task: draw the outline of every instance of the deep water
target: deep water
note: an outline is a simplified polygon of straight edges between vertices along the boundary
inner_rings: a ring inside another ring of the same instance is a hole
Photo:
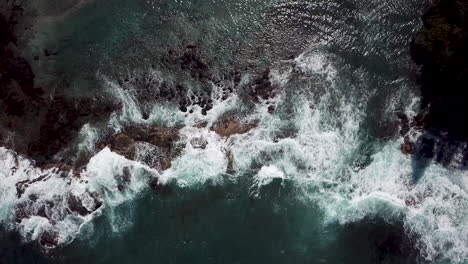
[[[414,263],[415,252],[401,252],[401,250],[412,251],[409,241],[405,241],[401,223],[388,223],[380,219],[364,219],[358,222],[343,226],[337,224],[323,225],[323,213],[315,204],[298,199],[293,189],[277,181],[261,190],[261,198],[254,199],[238,186],[207,187],[197,191],[175,190],[177,194],[163,197],[147,192],[131,204],[121,205],[112,212],[112,220],[98,219],[90,231],[84,228],[82,237],[64,248],[52,253],[49,257],[42,256],[39,249],[32,249],[28,247],[17,248],[14,254],[11,249],[6,249],[5,260],[17,263],[144,263],[152,262],[165,263],[218,263],[222,262],[237,263]],[[400,256],[409,253],[410,258]],[[12,238],[6,238],[1,241],[8,241]]]
[[[411,60],[409,44],[421,25],[420,17],[428,6],[428,1],[334,0],[299,1],[239,0],[69,0],[65,1],[38,1],[27,7],[32,24],[25,38],[24,57],[41,56],[31,60],[37,86],[41,86],[47,95],[59,94],[71,100],[91,99],[114,103],[111,113],[86,120],[52,157],[51,162],[67,162],[80,168],[77,175],[64,176],[53,170],[42,169],[28,158],[4,147],[0,147],[0,225],[0,263],[347,263],[468,263],[468,176],[457,151],[445,163],[402,153],[399,114],[416,117],[420,101],[416,78],[417,68]],[[165,157],[161,146],[142,141],[137,145],[133,159],[111,148],[106,139],[135,127],[156,126],[177,127],[179,135],[170,168],[162,169],[158,162]],[[244,133],[223,137],[210,128],[226,114],[236,115],[243,123],[256,124]],[[104,205],[91,214],[81,216],[68,210],[70,195],[85,195],[86,205],[94,203],[87,193],[97,193]],[[44,230],[55,230],[58,246],[47,250],[39,244]],[[44,174],[51,176],[28,187],[22,197],[17,196],[17,183]],[[18,220],[18,207],[29,201],[31,213]],[[155,188],[148,183],[156,178],[166,186]],[[123,174],[132,179],[123,188],[119,179]],[[417,139],[422,132],[415,129],[410,136]],[[165,90],[164,86],[176,90],[175,96]],[[41,211],[52,200],[54,205]],[[85,164],[79,159],[89,157]],[[52,131],[69,129],[65,126]]]

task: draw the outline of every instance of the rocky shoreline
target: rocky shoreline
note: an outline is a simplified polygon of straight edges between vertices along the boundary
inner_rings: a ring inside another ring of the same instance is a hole
[[[468,110],[465,106],[465,101],[468,95],[468,17],[468,5],[466,1],[452,0],[436,0],[422,17],[423,25],[411,43],[411,54],[414,62],[420,66],[419,82],[421,89],[422,100],[421,109],[421,120],[424,128],[436,134],[441,134],[451,137],[456,140],[464,141],[468,140],[468,123],[463,121],[463,117],[468,115]]]
[[[468,113],[464,100],[468,97],[468,58],[467,54],[468,38],[468,4],[463,1],[453,0],[436,0],[424,14],[422,18],[423,25],[410,44],[410,50],[413,61],[420,67],[417,81],[420,88],[422,98],[419,112],[415,117],[410,117],[401,112],[397,114],[399,122],[399,132],[403,142],[400,149],[404,154],[413,155],[414,162],[424,167],[432,160],[444,166],[462,169],[468,167],[468,125],[463,119]]]
[[[46,94],[42,88],[34,87],[35,76],[27,60],[19,55],[14,47],[16,42],[14,26],[16,22],[10,18],[0,17],[0,33],[8,37],[0,41],[0,59],[6,63],[0,65],[0,106],[5,114],[1,116],[0,144],[14,150],[25,157],[37,170],[36,177],[21,180],[15,184],[17,198],[22,200],[14,207],[15,222],[20,223],[39,216],[49,221],[51,228],[43,230],[38,240],[43,247],[50,249],[62,245],[55,225],[70,215],[84,218],[98,216],[104,205],[102,194],[86,190],[78,195],[70,191],[59,197],[41,199],[29,192],[31,186],[55,179],[65,182],[69,185],[74,182],[87,183],[88,179],[83,171],[94,154],[107,148],[131,161],[137,161],[161,173],[171,168],[173,160],[178,157],[188,143],[197,149],[206,149],[208,142],[203,138],[194,138],[189,142],[181,141],[180,126],[147,124],[125,125],[119,132],[111,131],[96,142],[95,152],[67,159],[58,159],[56,155],[69,147],[85,124],[108,120],[110,115],[122,106],[111,99],[95,98],[72,98],[60,93]],[[418,159],[434,160],[448,166],[455,155],[453,149],[464,149],[463,140],[468,139],[468,128],[460,118],[467,110],[462,108],[466,85],[466,60],[459,60],[466,57],[466,29],[466,21],[462,18],[448,18],[446,9],[465,10],[466,6],[457,1],[438,1],[423,18],[425,25],[420,34],[412,44],[412,54],[415,62],[421,65],[421,87],[423,99],[421,114],[413,118],[400,113],[400,135],[403,140],[401,151]],[[267,66],[251,70],[249,78],[242,80],[239,70],[228,71],[223,78],[216,75],[210,61],[204,57],[201,47],[194,44],[188,44],[168,50],[161,62],[167,69],[181,71],[185,78],[195,83],[213,83],[222,87],[223,92],[220,99],[225,100],[235,92],[245,104],[258,104],[277,95],[280,88],[271,79],[272,72]],[[212,91],[203,86],[195,93],[188,93],[188,83],[177,79],[172,82],[156,80],[149,70],[143,74],[121,78],[118,82],[124,90],[134,92],[136,99],[140,104],[159,102],[176,104],[180,112],[191,113],[198,110],[205,116],[213,109]],[[243,122],[240,113],[235,112],[220,116],[209,128],[207,123],[195,126],[215,132],[220,138],[227,140],[238,134],[244,134],[256,128],[259,121]],[[116,192],[125,193],[133,181],[131,167],[127,166],[115,177],[117,184]],[[157,193],[167,195],[172,194],[172,189],[157,177],[149,177],[147,185]],[[228,173],[233,169],[233,154],[227,149],[225,153]],[[382,246],[390,245],[390,252],[401,250],[391,242],[383,241]],[[141,109],[143,121],[149,118],[149,109]],[[267,113],[274,114],[275,108],[269,105]],[[468,148],[461,151],[468,157]],[[25,133],[38,136],[28,138]],[[468,165],[467,157],[462,163]],[[52,54],[48,51],[44,51],[47,56]],[[14,171],[18,166],[9,168]],[[17,143],[24,139],[25,143]],[[419,175],[414,175],[416,181]]]

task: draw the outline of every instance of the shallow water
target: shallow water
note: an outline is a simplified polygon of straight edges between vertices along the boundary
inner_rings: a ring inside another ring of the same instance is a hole
[[[69,194],[86,195],[88,190],[99,193],[104,199],[103,209],[91,216],[66,215],[66,202],[54,208],[55,222],[37,216],[15,224],[11,211],[26,198],[17,199],[15,184],[22,180],[36,177],[42,172],[28,160],[0,147],[0,196],[3,200],[0,216],[5,229],[0,239],[5,246],[0,255],[8,263],[296,263],[466,263],[468,258],[468,186],[466,171],[456,167],[457,159],[448,167],[432,161],[421,162],[401,152],[396,113],[402,111],[413,117],[418,109],[419,99],[408,44],[420,25],[419,19],[428,3],[422,1],[207,1],[153,1],[93,0],[71,9],[41,2],[35,30],[41,33],[31,40],[31,50],[46,48],[60,51],[43,67],[38,67],[40,82],[48,83],[60,78],[62,85],[56,86],[71,97],[106,96],[122,105],[108,120],[85,125],[69,150],[57,154],[57,159],[87,153],[94,155],[81,174],[82,180],[66,180],[51,172],[52,176],[30,188],[25,194],[35,194],[39,202],[51,199],[65,202]],[[137,161],[130,161],[107,148],[100,150],[94,146],[106,132],[117,133],[130,124],[179,126],[183,148],[168,170],[162,172],[152,166],[160,153],[149,145],[139,145]],[[158,91],[152,83],[183,84],[192,94],[204,94],[212,100],[213,106],[205,115],[199,105],[189,104],[187,113],[180,111],[177,103],[150,99]],[[222,138],[209,128],[222,115],[233,111],[245,122],[256,120],[256,127],[245,134]],[[208,67],[209,77],[194,75],[171,60],[171,54],[185,51],[192,44]],[[277,91],[269,98],[255,103],[247,100],[252,78],[269,68],[268,78]],[[36,241],[43,230],[52,227],[58,230],[61,246],[45,253]],[[146,183],[155,176],[172,188],[170,192],[156,193]],[[122,193],[116,176],[124,174],[124,168],[130,168],[131,182]],[[206,149],[198,148],[190,142],[201,137],[207,142]],[[227,153],[232,156],[233,164],[230,170]],[[234,87],[227,96],[224,87]],[[207,127],[193,126],[206,121]]]

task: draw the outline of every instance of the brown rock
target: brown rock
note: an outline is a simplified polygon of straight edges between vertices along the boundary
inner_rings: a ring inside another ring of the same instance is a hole
[[[232,115],[224,118],[222,118],[215,123],[211,129],[212,130],[214,131],[219,135],[223,137],[228,137],[234,134],[243,134],[247,132],[256,127],[258,122],[254,121],[249,123],[242,123],[240,119],[236,116]]]
[[[178,129],[174,128],[169,128],[160,126],[156,126],[151,129],[151,138],[149,143],[159,147],[168,149],[172,148],[173,144],[179,139],[179,133]]]
[[[132,138],[125,134],[121,133],[122,134],[117,134],[114,138],[114,143],[113,147],[118,151],[120,151],[125,152],[134,142],[134,140]]]
[[[61,170],[59,171],[67,172],[71,170],[73,168],[69,165],[64,163],[61,164],[57,167]]]
[[[401,149],[402,153],[410,155],[408,154],[414,154],[414,144],[411,142],[406,142],[401,145]]]
[[[168,169],[172,166],[171,161],[170,159],[162,159],[160,162],[161,171],[162,169],[163,171]]]

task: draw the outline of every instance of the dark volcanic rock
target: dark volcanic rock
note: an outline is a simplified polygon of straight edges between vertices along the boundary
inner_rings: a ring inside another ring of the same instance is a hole
[[[468,123],[463,121],[461,117],[466,116],[468,112],[466,104],[468,93],[468,40],[467,36],[468,30],[468,5],[466,1],[454,0],[437,0],[433,6],[425,13],[422,19],[424,25],[411,44],[411,53],[414,61],[421,66],[420,82],[423,101],[422,107],[429,110],[423,119],[424,127],[446,133],[451,136],[460,140],[468,140]]]
[[[270,69],[266,69],[263,73],[257,75],[253,81],[253,83],[248,85],[247,89],[247,93],[249,98],[254,102],[258,102],[261,100],[265,100],[273,97],[276,95],[278,87],[277,87],[271,83],[270,78]]]
[[[25,40],[19,38],[27,26],[23,26],[23,10],[19,1],[8,1],[0,10],[0,144],[11,148],[20,153],[25,154],[37,161],[37,165],[41,166],[50,162],[55,162],[52,157],[66,147],[77,134],[83,124],[94,120],[107,118],[107,114],[116,107],[113,103],[102,100],[76,98],[72,99],[63,94],[55,94],[50,91],[46,92],[41,88],[35,87],[35,75],[28,61],[22,54],[28,54],[29,50],[22,50]],[[46,55],[55,55],[59,51],[45,51]]]
[[[89,122],[106,118],[115,109],[115,105],[111,102],[107,102],[90,99],[68,99],[62,96],[57,96],[50,102],[45,119],[40,128],[40,135],[38,140],[29,144],[28,154],[36,161],[38,165],[42,165],[46,162],[52,160],[53,156],[69,144],[76,136],[83,125]]]
[[[72,194],[69,195],[67,200],[68,204],[68,207],[71,212],[75,212],[82,216],[85,216],[90,214],[94,212],[99,209],[102,205],[102,203],[97,193],[86,193],[79,197]],[[94,203],[92,208],[88,208],[84,206],[83,201],[84,200],[89,200],[90,197],[92,199]]]
[[[419,255],[417,241],[415,235],[406,233],[403,222],[395,222],[389,223],[382,219],[376,219],[366,218],[362,220],[344,225],[343,229],[339,232],[335,243],[341,245],[341,249],[345,244],[348,251],[354,256],[365,256],[370,258],[369,261],[362,261],[365,263],[418,263]],[[346,254],[342,256],[350,256]],[[346,262],[344,258],[342,262]],[[355,241],[361,241],[358,243]]]
[[[401,113],[397,113],[397,116],[400,122],[399,134],[402,136],[404,136],[409,132],[410,128],[409,119],[407,115],[403,113],[399,112]]]
[[[26,190],[29,186],[35,183],[40,181],[44,181],[51,177],[47,174],[44,174],[33,180],[26,180],[16,183],[16,187],[17,193],[18,198],[22,197],[21,196]]]
[[[150,186],[152,190],[159,194],[166,196],[168,196],[172,194],[173,192],[172,188],[167,184],[164,184],[160,183],[158,178],[152,178],[149,183]]]
[[[183,55],[179,58],[180,66],[182,70],[188,70],[193,78],[200,79],[206,79],[210,77],[209,69],[208,64],[204,62],[201,58],[198,53],[195,52],[195,46],[192,47],[194,48],[187,48],[187,51],[183,53]]]
[[[192,146],[192,147],[202,149],[206,149],[206,147],[208,143],[206,139],[202,137],[191,138],[190,142]]]
[[[80,199],[77,197],[73,195],[70,195],[68,199],[68,207],[72,212],[76,212],[82,216],[88,215],[91,212],[85,207],[84,207]]]
[[[40,97],[43,93],[42,89],[34,87],[34,74],[27,60],[20,56],[17,51],[17,38],[15,34],[15,27],[19,22],[15,19],[20,19],[22,10],[18,5],[12,12],[8,18],[0,14],[0,98],[0,107],[7,115],[18,116],[23,116],[28,110],[31,111],[33,105],[40,101]]]
[[[129,136],[129,135],[122,133],[115,135],[112,146],[114,151],[115,151],[122,154],[127,157],[132,157],[134,153],[134,147],[133,149],[134,139]]]
[[[57,246],[59,242],[59,235],[56,231],[50,230],[45,230],[42,234],[39,242],[40,242],[41,245],[47,248],[53,248]]]

